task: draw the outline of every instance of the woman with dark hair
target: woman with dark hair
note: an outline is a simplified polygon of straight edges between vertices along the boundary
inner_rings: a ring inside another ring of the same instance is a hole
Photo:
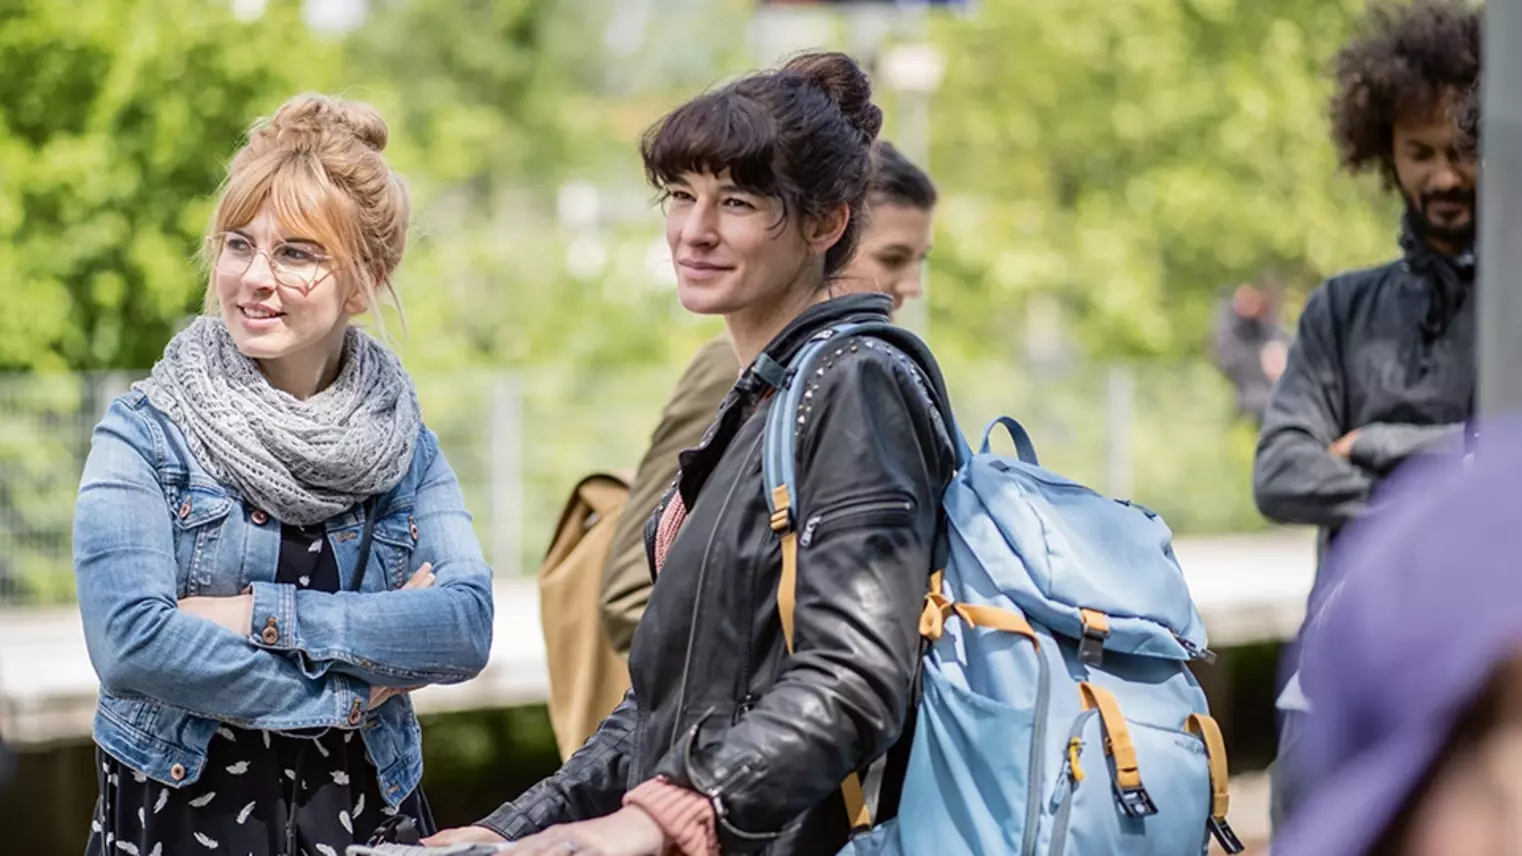
[[[727,331],[719,333],[696,353],[682,374],[642,457],[615,533],[603,575],[599,615],[601,629],[618,653],[626,655],[648,599],[652,583],[643,537],[646,511],[655,507],[676,476],[678,452],[698,444],[741,371]],[[920,298],[923,265],[931,249],[932,218],[938,195],[928,175],[885,140],[879,139],[873,147],[865,220],[855,257],[830,285],[832,295],[853,292],[889,294],[895,314],[907,300]],[[584,735],[595,729],[597,721],[576,724]]]
[[[842,279],[859,283],[857,290],[886,292],[892,299],[895,313],[908,300],[918,298],[923,290],[921,281],[923,264],[931,249],[932,218],[938,194],[928,175],[885,140],[878,140],[872,151],[872,169],[868,200],[868,222],[862,234],[856,255],[845,271]]]
[[[701,445],[682,454],[678,479],[647,525],[646,545],[658,578],[630,651],[631,693],[561,770],[470,828],[447,831],[428,843],[516,841],[513,854],[584,852],[638,856],[732,852],[834,854],[851,832],[841,785],[904,738],[919,651],[918,620],[930,573],[941,495],[955,465],[952,442],[915,364],[875,338],[843,336],[828,363],[808,381],[806,402],[796,415],[798,505],[809,515],[798,543],[791,654],[777,601],[782,565],[780,542],[772,530],[761,465],[763,427],[775,399],[769,377],[808,341],[848,321],[887,321],[892,301],[882,293],[835,296],[839,274],[853,255],[871,173],[870,148],[882,122],[863,71],[844,54],[811,54],[700,96],[673,111],[648,132],[641,149],[649,178],[662,195],[681,302],[690,312],[723,315],[740,365],[747,366]],[[892,814],[899,775],[889,764],[877,820]]]

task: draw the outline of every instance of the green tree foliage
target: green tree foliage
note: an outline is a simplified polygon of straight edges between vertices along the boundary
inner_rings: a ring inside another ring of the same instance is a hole
[[[347,41],[345,79],[355,95],[375,101],[398,133],[389,155],[411,182],[418,205],[413,247],[398,278],[411,332],[401,347],[414,369],[553,364],[571,376],[622,364],[680,361],[712,327],[681,318],[681,311],[647,260],[661,229],[636,158],[636,136],[670,102],[618,93],[620,59],[607,56],[605,33],[616,13],[641,26],[636,3],[561,3],[544,0],[412,0],[378,5],[368,23]],[[601,191],[595,223],[571,229],[558,216],[560,190],[567,180],[589,183]]]
[[[142,0],[80,3],[69,0],[0,0],[0,294],[7,309],[0,313],[0,369],[85,369],[150,366],[176,324],[197,305],[204,281],[192,263],[209,211],[209,199],[250,120],[298,89],[325,86],[329,51],[307,36],[294,2],[273,2],[257,24],[234,20],[227,4],[202,0]]]
[[[1064,0],[1046,3],[982,0],[973,19],[947,21],[936,33],[950,63],[934,107],[933,172],[948,194],[938,230],[933,319],[939,336],[987,351],[1017,343],[1025,302],[1038,293],[1058,300],[1084,353],[1101,357],[1182,355],[1200,351],[1211,324],[1212,303],[1223,288],[1276,268],[1302,291],[1334,272],[1394,255],[1395,208],[1372,184],[1338,177],[1325,119],[1328,59],[1349,34],[1360,0]]]
[[[357,96],[371,99],[382,109],[400,140],[393,157],[401,169],[419,174],[426,187],[467,187],[479,204],[528,183],[541,184],[565,173],[587,141],[599,139],[599,111],[586,108],[588,88],[583,79],[586,38],[576,38],[577,11],[549,0],[412,0],[379,4],[364,26],[345,42],[345,81],[362,87]]]
[[[294,1],[272,2],[256,22],[236,21],[227,3],[202,0],[118,0],[78,3],[61,0],[0,0],[0,307],[0,527],[0,600],[47,601],[70,596],[68,537],[73,495],[90,427],[104,405],[101,395],[121,386],[96,384],[99,376],[49,376],[60,370],[144,369],[153,363],[176,326],[198,309],[205,280],[194,261],[226,159],[235,151],[250,121],[298,90],[325,88],[332,79],[334,51],[310,38]],[[32,371],[32,376],[2,374],[7,370]]]

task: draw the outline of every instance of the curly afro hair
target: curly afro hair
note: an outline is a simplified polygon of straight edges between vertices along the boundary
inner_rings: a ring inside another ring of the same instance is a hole
[[[1482,10],[1470,0],[1416,0],[1408,5],[1384,3],[1371,8],[1361,35],[1337,53],[1335,61],[1335,88],[1330,107],[1332,132],[1342,165],[1353,173],[1377,169],[1389,180],[1392,168],[1392,135],[1397,118],[1408,111],[1430,111],[1456,95],[1461,103],[1474,88],[1480,72]]]
[[[1466,93],[1454,110],[1460,136],[1458,142],[1461,151],[1474,157],[1479,154],[1481,131],[1481,114],[1482,92],[1481,85],[1478,81]]]

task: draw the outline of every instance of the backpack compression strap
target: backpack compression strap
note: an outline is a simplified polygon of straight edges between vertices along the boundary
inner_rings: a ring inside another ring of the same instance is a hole
[[[1219,727],[1215,719],[1207,715],[1191,714],[1184,723],[1186,731],[1200,736],[1205,744],[1212,792],[1211,818],[1207,826],[1227,854],[1239,854],[1245,849],[1227,821],[1229,805],[1228,768],[1225,746]]]

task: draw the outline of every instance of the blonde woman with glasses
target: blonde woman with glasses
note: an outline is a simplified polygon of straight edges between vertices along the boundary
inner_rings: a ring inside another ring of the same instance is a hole
[[[148,379],[114,402],[94,433],[75,515],[75,570],[88,648],[102,686],[94,731],[100,792],[87,853],[150,856],[207,852],[262,855],[341,854],[347,846],[409,825],[426,835],[434,826],[423,793],[419,726],[406,692],[423,684],[462,682],[483,669],[491,646],[491,580],[454,474],[422,420],[412,382],[394,353],[352,323],[387,296],[405,248],[409,210],[407,188],[385,162],[386,123],[365,104],[301,95],[255,126],[229,168],[205,247],[210,275],[205,314],[172,340]]]

